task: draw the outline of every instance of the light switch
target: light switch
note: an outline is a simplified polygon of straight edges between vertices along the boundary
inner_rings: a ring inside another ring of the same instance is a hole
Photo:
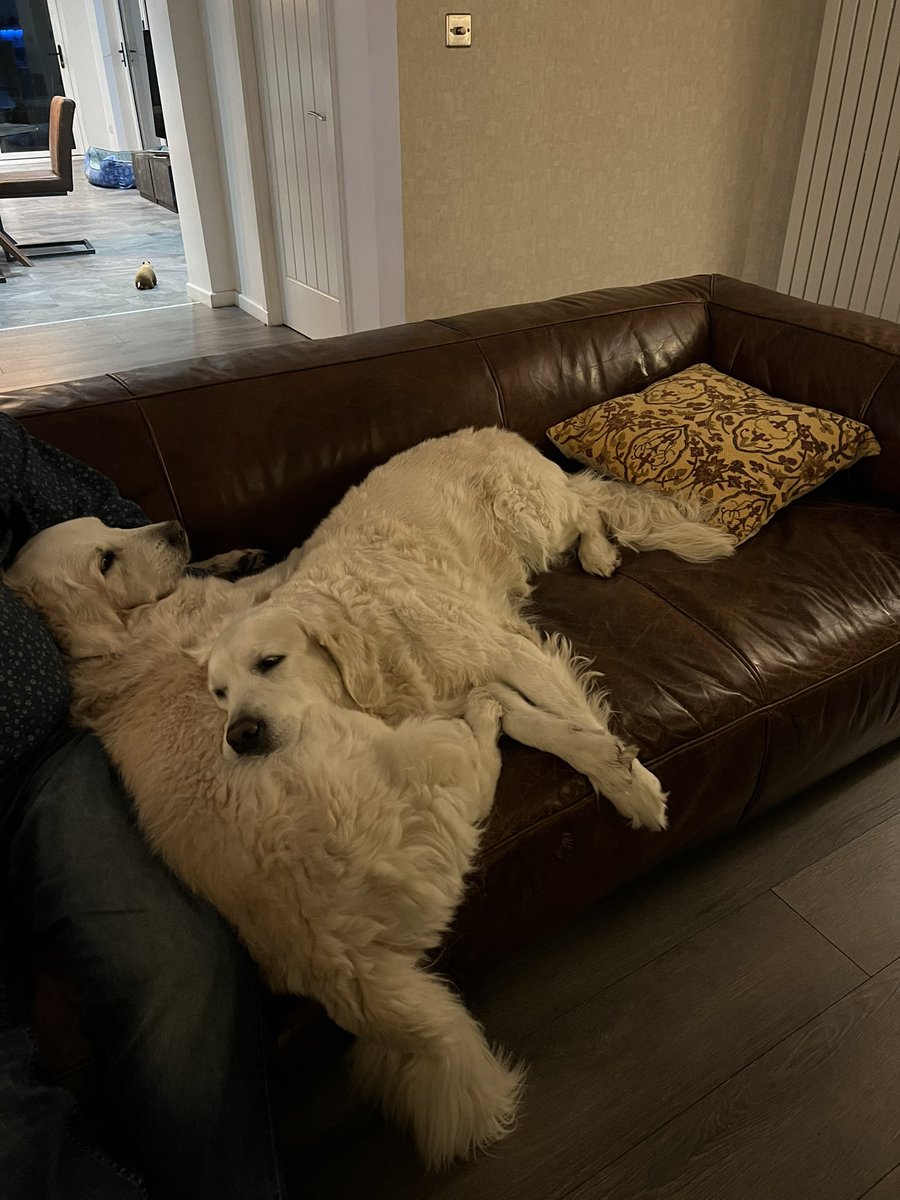
[[[471,46],[471,35],[472,21],[471,14],[446,14],[446,43],[447,47]]]

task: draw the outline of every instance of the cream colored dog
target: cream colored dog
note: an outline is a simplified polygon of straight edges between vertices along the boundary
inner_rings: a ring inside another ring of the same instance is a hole
[[[501,710],[484,685],[501,700],[506,732],[572,762],[635,826],[665,827],[665,798],[658,782],[608,729],[608,709],[564,643],[542,639],[521,615],[531,573],[546,569],[576,543],[584,569],[606,576],[616,568],[618,552],[606,534],[639,548],[666,548],[700,561],[733,551],[729,540],[668,501],[586,475],[567,476],[516,435],[487,429],[427,442],[373,472],[283,565],[235,584],[182,576],[188,548],[177,524],[114,531],[89,518],[46,529],[23,548],[6,579],[44,612],[71,658],[75,717],[97,731],[133,794],[142,828],[171,867],[233,922],[275,989],[315,996],[358,1040],[352,1056],[357,1081],[395,1118],[411,1125],[426,1162],[437,1166],[501,1137],[514,1119],[523,1074],[490,1050],[482,1031],[451,991],[421,965],[423,953],[438,943],[458,904],[500,769],[496,743]]]
[[[238,755],[265,754],[285,741],[284,725],[296,705],[339,682],[356,707],[391,721],[422,713],[461,715],[472,687],[488,687],[503,702],[503,730],[518,740],[557,755],[582,772],[633,826],[660,830],[666,826],[665,797],[658,782],[609,729],[609,707],[591,684],[593,678],[561,639],[543,639],[522,614],[533,573],[549,569],[576,545],[583,568],[605,577],[619,564],[619,550],[611,540],[640,549],[666,549],[695,562],[733,554],[734,542],[725,532],[697,520],[698,510],[588,472],[569,476],[514,433],[486,428],[433,439],[389,460],[346,496],[298,552],[297,568],[269,601],[282,611],[278,623],[261,609],[242,618],[210,658],[210,688],[227,713],[224,751]]]
[[[304,659],[311,685],[281,723],[279,745],[266,753],[228,761],[220,751],[221,719],[197,656],[229,617],[262,599],[294,569],[295,559],[232,585],[213,578],[183,577],[188,545],[177,523],[118,531],[88,517],[51,527],[26,543],[5,580],[45,614],[70,659],[74,718],[97,732],[132,793],[141,828],[171,868],[233,923],[274,990],[315,997],[348,1030],[359,1035],[353,1066],[360,1086],[413,1131],[425,1162],[435,1167],[503,1135],[514,1119],[523,1073],[492,1052],[481,1030],[449,987],[420,966],[425,952],[438,944],[453,917],[493,798],[499,768],[499,704],[485,693],[470,693],[462,720],[422,715],[390,726],[352,706],[333,670],[317,677],[315,651]],[[260,628],[284,624],[278,608],[267,609]],[[409,1109],[407,1087],[414,1084],[416,1105]]]

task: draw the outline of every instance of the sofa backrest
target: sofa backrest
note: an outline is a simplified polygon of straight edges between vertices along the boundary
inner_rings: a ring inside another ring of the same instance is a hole
[[[900,507],[900,325],[861,314],[814,304],[724,277],[713,276],[709,306],[711,364],[775,396],[850,416],[871,426],[880,442],[882,454],[865,460],[837,480],[845,493]]]
[[[313,342],[299,341],[0,396],[0,404],[35,434],[105,472],[154,519],[181,519],[199,556],[247,544],[283,550],[303,539],[346,491],[373,467],[421,440],[465,426],[505,425],[547,449],[545,428],[605,398],[638,389],[698,361],[706,361],[778,396],[846,413],[872,424],[884,451],[845,474],[848,491],[897,505],[900,497],[900,326],[826,308],[722,277],[701,276],[628,288],[611,289]]]
[[[604,399],[645,388],[653,382],[702,360],[707,353],[709,326],[707,308],[710,282],[708,275],[639,286],[599,290],[538,303],[486,310],[446,319],[441,323],[475,340],[491,372],[505,425],[544,448],[547,427]]]
[[[641,387],[706,355],[708,278],[612,290],[313,342],[290,342],[263,349],[163,365],[61,386],[48,386],[0,398],[0,404],[34,433],[106,473],[154,519],[181,519],[198,557],[236,546],[255,545],[284,550],[303,539],[349,487],[390,456],[422,440],[467,426],[506,425],[541,445],[547,425],[628,387]]]

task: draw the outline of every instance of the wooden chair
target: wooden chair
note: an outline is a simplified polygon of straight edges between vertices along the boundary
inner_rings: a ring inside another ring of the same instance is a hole
[[[34,170],[29,169],[0,173],[0,200],[15,198],[65,195],[73,190],[72,150],[74,145],[72,134],[75,106],[75,102],[69,98],[58,96],[52,98],[50,105],[49,134],[50,168]],[[95,249],[85,238],[30,244],[17,243],[4,229],[0,218],[0,247],[5,253],[7,262],[15,260],[29,266],[34,258],[88,254],[95,254]]]

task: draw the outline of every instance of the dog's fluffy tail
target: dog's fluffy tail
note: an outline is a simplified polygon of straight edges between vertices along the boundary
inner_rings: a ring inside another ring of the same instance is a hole
[[[585,532],[590,532],[599,518],[605,525],[607,531],[620,545],[638,550],[667,550],[688,561],[704,562],[732,555],[736,549],[732,535],[709,523],[710,511],[699,501],[686,497],[670,497],[649,489],[599,477],[588,470],[568,477],[569,486],[580,495],[585,505]]]
[[[459,1000],[441,980],[414,966],[408,977],[400,1003],[407,1012],[412,1026],[422,1025],[422,1036],[390,1038],[387,1021],[381,1030],[375,1013],[371,1032],[359,1037],[351,1052],[351,1072],[356,1087],[361,1094],[380,1105],[387,1118],[411,1129],[423,1160],[429,1168],[440,1169],[457,1158],[464,1158],[503,1137],[513,1128],[525,1076],[524,1069],[492,1051],[481,1028]]]

